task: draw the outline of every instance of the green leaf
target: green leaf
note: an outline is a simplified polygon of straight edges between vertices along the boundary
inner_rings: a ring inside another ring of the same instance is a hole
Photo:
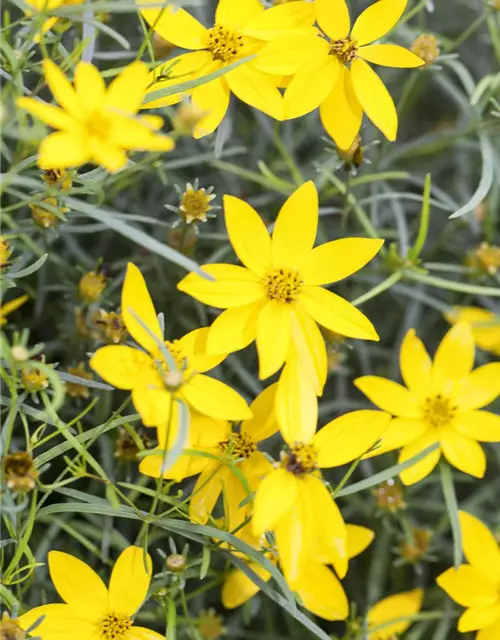
[[[457,570],[463,560],[462,546],[462,537],[459,516],[459,512],[451,470],[449,465],[445,460],[441,460],[440,465],[440,472],[442,487],[452,531],[453,541],[453,549],[454,565]]]
[[[33,263],[27,267],[18,271],[11,271],[7,274],[9,278],[14,279],[25,277],[35,272],[43,266],[46,261],[48,257],[48,253],[45,253],[37,260]]]

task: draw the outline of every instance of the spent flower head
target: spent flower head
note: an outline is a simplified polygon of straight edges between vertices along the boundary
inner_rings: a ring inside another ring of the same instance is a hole
[[[7,487],[16,493],[26,493],[33,490],[36,486],[36,481],[38,477],[38,472],[34,465],[32,455],[28,452],[15,452],[17,453],[8,454],[3,457],[2,463]]]
[[[54,228],[60,224],[64,219],[64,214],[68,212],[70,209],[64,206],[54,197],[46,197],[41,200],[40,203],[33,203],[29,204],[33,221],[40,227],[45,229]]]
[[[91,271],[84,274],[80,280],[78,286],[78,293],[81,300],[86,303],[94,303],[100,298],[104,291],[107,283],[105,275],[101,272],[95,271]]]
[[[179,206],[179,209],[186,223],[199,222],[207,222],[207,214],[213,208],[210,204],[216,197],[213,187],[205,188],[200,188],[196,180],[195,185],[187,183],[185,191],[182,194]]]
[[[65,388],[66,392],[70,397],[77,398],[82,398],[87,399],[90,395],[90,388],[83,384],[73,381],[65,381]],[[88,371],[84,362],[80,362],[74,367],[70,367],[67,369],[67,373],[78,378],[85,380],[92,380],[93,376],[91,372]]]
[[[439,58],[440,52],[439,42],[433,34],[428,34],[422,33],[413,42],[411,46],[411,51],[425,62],[426,67],[432,64]]]
[[[7,268],[10,264],[10,259],[12,255],[13,250],[6,236],[2,235],[0,237],[0,270]]]
[[[61,191],[68,191],[72,186],[72,182],[73,172],[60,168],[54,168],[43,171],[41,175],[42,179],[48,186],[59,189]]]

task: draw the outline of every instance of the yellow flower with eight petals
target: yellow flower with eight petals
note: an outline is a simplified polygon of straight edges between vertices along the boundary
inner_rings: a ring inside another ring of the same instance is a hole
[[[42,622],[33,629],[32,634],[47,640],[56,640],[62,637],[87,638],[98,640],[164,640],[164,636],[149,629],[134,625],[133,617],[145,600],[150,585],[152,565],[150,556],[140,547],[130,546],[123,551],[115,563],[108,588],[97,574],[86,564],[72,555],[57,551],[49,551],[48,560],[50,576],[64,604],[49,604],[34,608],[19,618],[18,622],[24,630],[30,629],[43,615]]]
[[[489,363],[472,371],[475,352],[472,333],[469,324],[459,323],[450,329],[439,346],[432,362],[423,344],[412,328],[407,334],[401,347],[400,362],[402,376],[408,388],[389,380],[374,376],[364,376],[355,380],[355,385],[378,407],[396,416],[382,438],[381,445],[371,455],[377,455],[402,447],[398,462],[407,461],[435,443],[439,443],[440,447],[400,474],[402,480],[406,485],[418,482],[432,472],[442,453],[451,464],[460,470],[479,478],[483,477],[486,467],[486,456],[478,442],[500,442],[500,416],[480,409],[493,401],[500,393],[500,363]]]
[[[117,171],[127,163],[126,151],[136,150],[169,151],[173,149],[174,143],[170,137],[155,134],[163,125],[163,119],[158,116],[147,115],[135,117],[142,104],[148,83],[149,71],[143,62],[135,62],[127,66],[111,84],[106,88],[103,78],[95,66],[86,62],[77,62],[73,87],[59,67],[49,60],[43,60],[43,68],[46,81],[60,107],[49,104],[34,98],[22,97],[16,101],[19,106],[58,131],[47,136],[40,144],[38,164],[44,170],[71,167],[91,162],[102,165],[110,171]]]
[[[470,324],[475,343],[480,348],[496,355],[500,356],[500,316],[489,310],[473,306],[457,306],[450,311],[444,314],[446,319],[453,324],[460,322],[466,322]]]
[[[437,578],[437,583],[454,601],[467,608],[458,621],[458,630],[463,633],[478,630],[475,640],[497,640],[500,636],[500,548],[494,536],[480,520],[468,513],[460,510],[459,517],[462,534],[462,545],[464,554],[468,564],[461,564],[458,569],[450,568]]]

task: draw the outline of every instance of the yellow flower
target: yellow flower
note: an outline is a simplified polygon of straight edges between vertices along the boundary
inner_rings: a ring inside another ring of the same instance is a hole
[[[84,274],[80,280],[78,286],[78,292],[79,296],[84,302],[91,303],[95,302],[100,298],[106,287],[106,278],[103,273],[99,272],[91,271]]]
[[[303,27],[310,31],[314,20],[314,9],[312,4],[304,2],[293,2],[265,10],[260,0],[219,0],[216,11],[214,26],[208,29],[184,10],[164,6],[164,1],[160,0],[160,8],[143,8],[141,12],[144,18],[162,38],[190,51],[162,64],[152,72],[152,83],[148,89],[149,93],[177,84],[205,76],[249,56],[257,56],[267,41]],[[189,92],[196,108],[207,113],[197,124],[194,130],[194,137],[199,138],[211,133],[217,128],[227,112],[231,92],[244,102],[279,120],[283,120],[283,101],[274,78],[258,70],[252,59],[214,80],[197,87]],[[170,105],[180,101],[187,93],[178,93],[172,96],[153,100],[147,104],[147,108]],[[139,0],[139,5],[152,5],[151,0]]]
[[[55,10],[64,5],[71,5],[80,4],[85,0],[24,0],[25,3],[29,8],[24,11],[26,16],[31,17],[41,13],[49,13],[54,10]],[[45,20],[41,28],[41,32],[45,33],[51,29],[61,18],[58,16],[52,16]],[[36,34],[33,41],[40,42],[40,34]]]
[[[417,588],[416,590],[400,593],[384,598],[377,603],[369,610],[367,618],[368,626],[368,631],[367,640],[392,640],[397,636],[405,632],[411,624],[410,620],[391,623],[391,621],[416,615],[420,610],[422,604],[424,592]],[[383,628],[371,632],[371,629],[383,625]]]
[[[195,182],[195,188],[188,182],[186,188],[182,195],[179,208],[186,223],[190,224],[194,221],[207,222],[207,214],[212,208],[211,203],[217,196],[212,192],[213,188],[209,186],[208,190],[204,188],[199,188]]]
[[[204,328],[192,331],[179,340],[163,343],[178,367],[174,370],[170,368],[158,345],[163,339],[162,331],[150,296],[142,274],[134,264],[129,263],[122,291],[121,307],[126,329],[143,350],[125,345],[110,345],[98,349],[91,358],[90,365],[104,380],[118,388],[132,391],[132,400],[145,426],[155,426],[165,429],[169,423],[172,405],[176,401],[182,401],[200,413],[218,419],[242,420],[251,417],[251,413],[245,401],[231,388],[219,381],[203,374],[217,365],[225,358],[225,354],[214,356],[204,355],[208,329]],[[173,420],[172,431],[176,428]]]
[[[458,630],[463,633],[478,630],[475,640],[497,640],[500,636],[500,549],[494,536],[482,522],[470,514],[460,510],[459,515],[462,537],[462,545],[464,554],[468,564],[461,564],[458,569],[450,568],[437,578],[437,583],[455,602],[467,608],[458,621]]]
[[[170,151],[174,145],[171,138],[155,134],[163,125],[163,118],[151,115],[136,117],[137,112],[141,106],[149,80],[149,71],[143,62],[135,62],[127,66],[113,82],[106,88],[103,78],[95,66],[86,62],[77,62],[73,87],[59,68],[49,60],[43,60],[45,79],[60,107],[27,97],[18,98],[17,105],[59,131],[48,136],[40,143],[38,163],[42,169],[61,169],[91,162],[102,165],[110,171],[117,171],[127,163],[126,151],[137,150]]]
[[[458,322],[466,322],[470,324],[474,340],[477,346],[496,355],[500,356],[500,317],[493,312],[479,307],[468,306],[456,307],[445,313],[445,317],[450,323],[455,324]]]
[[[228,264],[207,264],[203,269],[213,277],[213,282],[192,272],[179,283],[178,288],[203,303],[226,310],[212,323],[207,343],[208,353],[232,352],[244,348],[256,339],[259,358],[259,376],[266,379],[280,369],[288,355],[292,343],[298,343],[305,359],[308,353],[316,373],[314,387],[319,395],[325,382],[327,371],[325,343],[316,323],[344,335],[361,339],[378,340],[378,336],[371,322],[345,299],[321,287],[344,279],[366,265],[381,248],[383,241],[363,238],[347,238],[326,243],[313,249],[318,226],[318,195],[313,182],[306,182],[291,195],[280,210],[271,238],[261,218],[249,204],[232,196],[224,196],[225,221],[232,247],[245,267]]]
[[[401,347],[400,358],[401,373],[408,389],[395,382],[375,376],[364,376],[355,380],[355,385],[378,407],[396,416],[383,436],[381,444],[371,455],[376,455],[402,447],[398,462],[407,461],[435,443],[441,446],[399,475],[406,485],[418,482],[432,472],[442,453],[452,465],[464,472],[480,478],[485,474],[486,456],[478,442],[500,442],[500,416],[479,409],[491,403],[500,393],[500,363],[489,363],[472,371],[475,351],[472,333],[469,324],[459,323],[450,329],[439,346],[432,362],[423,344],[412,328],[407,334]]]
[[[338,620],[345,619],[348,614],[348,601],[342,586],[335,574],[324,565],[319,557],[313,555],[307,562],[303,572],[294,588],[298,595],[304,607],[314,614],[326,620]],[[240,606],[246,602],[259,591],[259,587],[245,574],[239,569],[234,569],[229,573],[224,582],[222,590],[222,602],[225,608],[232,609]],[[371,530],[361,526],[346,524],[347,555],[350,560],[366,549],[373,539],[374,535]],[[267,582],[272,577],[262,566],[251,560],[248,565],[261,579]]]
[[[391,415],[383,412],[362,410],[350,413],[333,420],[312,437],[309,442],[287,442],[288,448],[281,456],[280,464],[260,484],[255,497],[252,522],[254,535],[258,537],[270,530],[274,531],[277,549],[286,580],[294,590],[314,553],[321,553],[322,564],[332,564],[338,576],[343,579],[347,571],[348,561],[345,524],[339,510],[322,480],[320,469],[343,465],[363,455],[375,444],[389,424]]]
[[[9,315],[20,307],[29,299],[29,295],[22,295],[10,301],[5,303],[0,306],[0,326],[4,326],[8,322],[7,318]]]
[[[33,635],[41,637],[45,640],[55,640],[61,636],[79,638],[134,640],[164,640],[164,636],[151,630],[134,625],[133,617],[146,598],[151,580],[152,566],[151,558],[141,547],[129,546],[121,554],[114,565],[108,589],[99,576],[85,563],[73,556],[59,551],[51,551],[48,555],[49,572],[53,583],[64,604],[47,604],[31,610],[18,619],[21,626],[25,631],[44,615],[43,621],[32,631]]]
[[[8,240],[4,235],[0,235],[0,270],[5,268],[10,265],[10,260],[13,250]]]
[[[349,149],[359,132],[364,111],[376,127],[390,140],[396,139],[398,123],[396,108],[386,87],[367,62],[390,67],[419,67],[425,62],[405,48],[392,44],[371,44],[385,35],[395,26],[406,7],[407,0],[379,0],[363,11],[352,27],[346,0],[315,0],[316,19],[325,37],[296,37],[293,58],[288,57],[289,65],[296,61],[295,73],[284,94],[285,119],[296,118],[312,111],[319,106],[321,119],[327,131],[341,149]],[[291,45],[283,40],[269,44],[258,67],[270,73],[291,72],[280,62],[280,52]]]

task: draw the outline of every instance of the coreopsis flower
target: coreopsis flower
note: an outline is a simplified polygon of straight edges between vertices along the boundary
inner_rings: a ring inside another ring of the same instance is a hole
[[[190,183],[187,183],[185,191],[183,192],[180,200],[179,209],[186,223],[189,224],[195,221],[200,222],[207,222],[207,214],[212,208],[210,203],[217,197],[213,192],[213,187],[206,188],[200,188],[196,183],[194,188]]]
[[[321,549],[322,564],[332,564],[340,579],[346,575],[348,564],[345,523],[337,506],[323,482],[320,469],[339,466],[357,459],[373,447],[390,422],[390,415],[383,412],[361,410],[346,414],[328,423],[307,442],[287,442],[288,447],[281,455],[280,461],[276,468],[262,480],[255,497],[252,521],[254,535],[258,537],[268,531],[274,532],[278,552],[285,577],[293,590],[300,582],[300,578],[315,550]]]
[[[55,106],[31,97],[21,97],[16,101],[19,106],[58,131],[48,136],[40,143],[38,161],[41,170],[62,169],[92,162],[103,166],[110,171],[117,171],[127,163],[126,152],[134,150],[169,151],[174,147],[173,139],[155,133],[163,126],[163,118],[151,115],[135,116],[141,106],[149,81],[149,74],[146,64],[137,61],[129,65],[106,87],[104,80],[97,68],[86,62],[78,62],[75,69],[74,86],[70,83],[59,67],[49,60],[43,60],[43,68],[46,82],[60,106]]]
[[[369,611],[367,617],[367,640],[392,640],[407,630],[411,624],[411,620],[400,620],[398,619],[414,616],[420,611],[422,604],[424,593],[420,588],[412,591],[404,592],[389,596],[376,603]]]
[[[465,322],[470,325],[475,343],[479,348],[494,354],[500,356],[500,316],[491,311],[483,308],[472,306],[457,306],[444,314],[446,319],[452,324],[460,322]]]
[[[27,17],[35,17],[40,13],[48,14],[62,6],[74,4],[81,4],[85,0],[24,0],[24,4],[28,7],[23,11]],[[41,27],[41,33],[45,34],[48,31],[61,19],[60,16],[49,16],[43,23]],[[40,42],[40,34],[36,34],[33,41]]]
[[[256,339],[259,358],[259,376],[266,379],[280,369],[288,355],[292,341],[300,344],[301,351],[309,353],[316,370],[315,388],[320,394],[327,372],[325,343],[316,323],[346,336],[378,341],[378,335],[368,318],[344,299],[322,287],[328,284],[338,282],[359,270],[373,258],[382,246],[383,241],[363,238],[346,238],[329,242],[314,248],[318,222],[318,196],[315,185],[310,180],[297,189],[284,204],[277,218],[272,238],[260,216],[248,203],[231,196],[224,196],[225,222],[233,249],[244,266],[228,264],[207,264],[203,269],[215,279],[205,279],[194,273],[189,274],[178,285],[178,289],[206,304],[226,310],[212,323],[206,345],[209,353],[231,352],[244,348]]]
[[[294,589],[304,607],[312,613],[326,620],[338,620],[345,619],[348,614],[348,601],[340,581],[330,569],[321,562],[321,555],[315,554],[308,561]],[[239,569],[233,569],[227,576],[224,582],[222,590],[222,604],[229,610],[240,606],[258,593],[260,587]],[[361,526],[346,524],[346,536],[347,554],[349,559],[353,558],[366,549],[373,539],[374,535],[371,530]],[[272,576],[263,567],[254,561],[249,561],[248,566],[263,580],[267,582]],[[278,562],[278,558],[270,556],[274,562]]]
[[[7,317],[12,313],[23,305],[29,298],[29,296],[25,294],[5,303],[0,306],[0,326],[4,326],[8,322]]]
[[[439,447],[409,468],[401,472],[400,477],[405,484],[412,484],[421,480],[433,471],[442,453],[451,465],[462,471],[479,478],[483,477],[486,467],[486,458],[479,442],[500,442],[500,416],[479,409],[491,403],[500,393],[500,362],[487,364],[473,370],[475,350],[472,332],[468,323],[458,323],[451,328],[440,343],[432,362],[423,344],[412,328],[408,331],[401,347],[400,362],[402,376],[408,388],[390,380],[375,376],[364,376],[355,380],[355,385],[378,407],[393,414],[394,418],[382,438],[381,446],[369,455],[377,455],[402,447],[398,462],[407,461],[435,443],[439,443]]]
[[[58,551],[51,551],[48,555],[48,564],[50,576],[57,591],[64,603],[43,605],[30,610],[18,619],[21,626],[25,631],[43,616],[42,620],[32,633],[46,640],[55,640],[63,635],[65,637],[126,640],[164,640],[164,635],[134,624],[134,616],[146,598],[151,580],[152,568],[151,558],[141,547],[129,546],[119,556],[112,570],[109,587],[106,587],[99,575],[86,564],[72,555]]]
[[[349,149],[360,130],[363,112],[390,141],[396,138],[398,123],[396,108],[388,91],[381,79],[368,63],[391,67],[418,67],[424,65],[424,61],[407,49],[393,44],[372,44],[384,36],[396,25],[407,5],[407,0],[379,0],[363,11],[352,27],[348,8],[345,0],[315,0],[316,16],[322,35],[313,38],[295,37],[294,58],[297,63],[296,71],[284,94],[284,109],[285,119],[296,118],[312,111],[319,106],[322,123],[329,134],[341,149]],[[280,50],[290,46],[290,42],[278,41],[267,48],[258,67],[271,73],[278,73],[285,70],[278,64]]]
[[[179,340],[164,342],[165,347],[176,365],[176,370],[170,367],[158,344],[163,342],[163,333],[144,279],[139,269],[129,262],[122,291],[121,306],[123,319],[128,332],[142,349],[124,345],[109,345],[98,349],[91,358],[90,365],[103,379],[117,388],[131,391],[134,404],[145,426],[154,426],[165,428],[170,422],[170,414],[174,401],[180,400],[200,413],[218,419],[242,420],[252,416],[245,400],[224,383],[203,374],[216,366],[225,358],[225,354],[214,356],[205,355],[205,351],[208,328],[203,328],[192,331]]]
[[[467,564],[463,564],[457,568],[450,568],[437,578],[437,583],[453,600],[467,609],[458,620],[458,630],[463,633],[477,630],[476,640],[497,640],[500,636],[500,551],[497,540],[484,523],[467,512],[459,511],[459,517],[462,535],[462,545]]]
[[[190,80],[200,78],[250,56],[258,57],[266,42],[298,29],[311,28],[314,21],[314,6],[305,2],[295,2],[265,9],[259,0],[219,0],[216,10],[214,27],[206,28],[185,10],[167,6],[160,0],[158,8],[145,7],[140,11],[148,24],[164,39],[190,51],[164,63],[152,71],[149,93]],[[231,93],[244,102],[279,120],[283,119],[282,97],[277,87],[275,78],[257,69],[253,58],[221,76],[189,91],[193,104],[206,114],[194,127],[194,137],[198,138],[210,134],[217,128],[227,112]],[[145,106],[149,108],[170,105],[180,101],[187,94],[185,92],[147,102]],[[139,0],[139,5],[152,5],[151,0]]]

